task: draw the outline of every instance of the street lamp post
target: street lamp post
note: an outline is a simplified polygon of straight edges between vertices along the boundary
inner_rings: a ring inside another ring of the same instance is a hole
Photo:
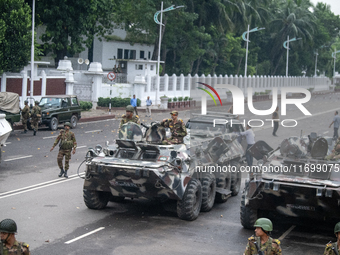
[[[314,77],[317,77],[317,65],[318,51],[317,50],[313,53],[316,55],[315,68],[315,72]]]
[[[30,91],[30,98],[31,100],[33,95],[34,89],[34,36],[34,29],[35,25],[34,21],[35,15],[35,0],[33,0],[32,7],[32,35],[31,52],[31,68]],[[31,103],[31,108],[32,106],[32,101]]]
[[[248,76],[247,75],[247,68],[248,52],[248,45],[250,41],[249,40],[249,34],[250,32],[254,32],[259,31],[264,29],[266,28],[259,28],[257,27],[251,30],[249,30],[250,26],[248,24],[248,30],[243,33],[242,36],[243,40],[246,41],[246,51],[245,68],[245,73],[244,77]],[[245,37],[247,34],[247,38]]]
[[[287,49],[287,54],[286,69],[286,77],[288,77],[288,67],[289,51],[289,42],[300,40],[302,38],[294,38],[290,40],[289,39],[289,34],[287,37],[287,42],[286,40],[283,44],[283,47]]]
[[[154,21],[158,24],[160,25],[159,32],[159,40],[158,49],[157,68],[157,79],[156,96],[155,103],[157,106],[158,102],[158,93],[160,82],[160,73],[159,75],[160,69],[160,58],[161,44],[161,40],[162,26],[164,26],[164,24],[162,24],[162,20],[163,12],[165,12],[180,8],[185,6],[181,6],[173,7],[176,5],[173,5],[163,10],[163,0],[161,3],[161,10],[156,12],[154,15]],[[161,14],[161,17],[159,22],[158,20],[158,15]]]

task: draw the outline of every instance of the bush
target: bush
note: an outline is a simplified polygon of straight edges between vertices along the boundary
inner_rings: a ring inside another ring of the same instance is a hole
[[[187,95],[185,98],[184,96],[184,101],[188,101],[189,99],[189,97]]]
[[[86,111],[91,109],[93,105],[91,102],[81,101],[79,102],[81,109],[82,107],[82,110]]]
[[[183,97],[179,97],[178,100],[179,102],[183,101]]]
[[[173,100],[173,102],[177,102],[178,101],[177,97],[174,97]]]
[[[130,105],[130,98],[126,98],[114,97],[115,98],[111,98],[111,107],[125,107],[128,105]],[[110,100],[109,96],[108,98],[99,97],[98,100],[98,106],[105,107],[109,107]],[[139,99],[137,99],[137,106],[140,106],[141,104],[141,100]]]
[[[168,102],[172,102],[172,98],[168,98]]]

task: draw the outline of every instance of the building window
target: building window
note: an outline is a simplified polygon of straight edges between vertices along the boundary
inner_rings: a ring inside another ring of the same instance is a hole
[[[140,59],[144,59],[144,51],[140,51]]]
[[[123,59],[123,49],[117,49],[117,58],[119,59]]]
[[[154,65],[151,65],[150,68],[150,70],[153,70],[154,69]]]
[[[135,68],[137,70],[143,70],[143,65],[137,65],[136,63]]]
[[[148,55],[148,59],[151,59],[151,52],[149,50]]]
[[[124,50],[124,59],[136,59],[136,50]]]

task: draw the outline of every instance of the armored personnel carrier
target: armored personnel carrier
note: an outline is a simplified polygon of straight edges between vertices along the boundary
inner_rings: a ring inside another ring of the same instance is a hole
[[[201,211],[208,211],[212,209],[215,199],[219,202],[225,202],[230,195],[238,193],[240,182],[232,181],[233,175],[229,172],[217,172],[217,165],[230,164],[239,169],[239,161],[244,152],[234,134],[211,132],[206,128],[202,128],[205,134],[186,137],[183,144],[165,145],[160,144],[166,135],[165,129],[158,123],[143,128],[135,123],[130,122],[123,125],[119,132],[119,137],[113,145],[108,145],[104,149],[100,146],[88,151],[86,157],[86,170],[83,191],[84,202],[89,209],[104,209],[109,201],[117,202],[129,198],[137,198],[158,199],[162,201],[177,202],[176,210],[179,218],[186,220],[195,220]]]
[[[243,227],[252,229],[257,218],[271,213],[294,217],[300,217],[325,220],[339,218],[340,212],[340,161],[329,161],[325,160],[325,156],[330,153],[333,148],[332,138],[320,137],[316,133],[312,133],[304,137],[290,137],[283,140],[278,148],[274,150],[264,141],[257,141],[250,149],[251,153],[258,161],[258,166],[249,174],[249,178],[246,182],[242,197],[240,212],[241,223]]]

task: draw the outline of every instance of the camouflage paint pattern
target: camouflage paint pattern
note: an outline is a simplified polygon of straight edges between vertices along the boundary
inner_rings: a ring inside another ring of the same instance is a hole
[[[182,119],[177,119],[177,120],[176,124],[172,119],[166,119],[166,120],[161,122],[160,125],[166,128],[170,128],[171,133],[171,137],[170,138],[166,138],[162,143],[163,144],[178,144],[183,143],[183,138],[187,135],[187,131],[184,123]]]
[[[24,108],[23,108],[21,113],[22,117],[22,124],[24,128],[24,130],[27,130],[27,121],[29,117],[29,106],[27,105],[25,105]]]
[[[0,254],[3,255],[22,255],[20,254],[26,255],[30,255],[29,246],[29,245],[23,242],[21,242],[15,241],[13,245],[10,249],[8,248],[0,242]],[[3,251],[3,253],[1,253],[1,248]]]
[[[324,255],[335,255],[335,253],[333,249],[335,249],[339,252],[337,253],[340,254],[340,249],[338,249],[337,242],[333,243],[328,243],[325,248],[325,250],[323,254]]]
[[[37,131],[38,129],[38,125],[40,117],[37,117],[37,114],[42,114],[42,112],[39,106],[37,105],[35,105],[32,109],[31,113],[32,119],[32,128]]]
[[[257,255],[258,253],[255,243],[256,242],[260,250],[266,255],[281,255],[282,253],[282,251],[280,245],[280,241],[277,239],[272,239],[270,236],[269,239],[263,244],[262,244],[259,237],[255,237],[253,236],[249,238],[248,237],[248,242],[245,250],[244,255]]]
[[[125,114],[123,114],[122,117],[122,119],[120,123],[120,128],[125,124],[129,122],[133,122],[137,124],[140,124],[140,120],[138,116],[134,115],[133,114],[132,118],[127,118]]]

